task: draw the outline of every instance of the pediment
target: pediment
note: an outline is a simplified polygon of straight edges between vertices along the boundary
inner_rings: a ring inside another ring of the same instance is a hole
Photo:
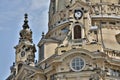
[[[32,66],[26,65],[24,64],[20,70],[16,77],[16,80],[22,80],[26,77],[28,77],[34,74],[38,73],[42,75],[44,74],[43,71],[43,70],[37,68]]]
[[[72,5],[70,6],[70,10],[79,9],[80,8],[84,8],[84,10],[88,10],[89,8],[88,4],[82,1],[77,1]]]
[[[92,57],[92,56],[88,54],[92,53],[87,50],[83,49],[73,49],[66,52],[66,53],[61,55],[61,60],[69,56],[75,54],[73,55],[78,54],[85,53]]]
[[[102,58],[108,55],[104,54],[106,53],[98,52],[91,52],[85,49],[80,48],[78,49],[72,49],[68,51],[57,57],[55,57],[53,62],[56,62],[54,63],[59,62],[63,62],[65,58],[69,58],[67,57],[72,58],[74,56],[84,55],[91,58]]]

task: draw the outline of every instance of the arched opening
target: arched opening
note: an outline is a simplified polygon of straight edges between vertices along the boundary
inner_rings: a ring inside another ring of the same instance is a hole
[[[18,72],[19,72],[23,64],[21,63],[19,64],[18,65]]]
[[[82,38],[81,27],[78,25],[77,24],[74,28],[74,39],[81,39]]]

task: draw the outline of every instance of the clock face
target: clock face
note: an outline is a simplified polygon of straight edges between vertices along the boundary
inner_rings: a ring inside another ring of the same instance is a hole
[[[77,72],[82,70],[85,66],[85,62],[84,59],[83,59],[79,57],[76,57],[72,59],[70,63],[71,68],[73,71],[77,71]]]
[[[80,20],[83,14],[81,10],[75,10],[74,13],[75,20],[76,18],[78,20],[79,18]]]
[[[24,57],[25,55],[25,51],[22,51],[21,53],[21,57]]]

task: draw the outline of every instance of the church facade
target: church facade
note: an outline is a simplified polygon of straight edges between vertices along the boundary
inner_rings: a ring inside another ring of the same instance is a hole
[[[50,0],[49,13],[48,31],[46,34],[42,33],[42,37],[37,46],[38,46],[39,50],[38,52],[39,56],[38,62],[35,62],[35,55],[36,49],[32,39],[32,32],[28,24],[28,16],[26,13],[24,22],[23,27],[19,34],[20,34],[19,43],[14,47],[16,51],[15,54],[15,62],[11,68],[11,72],[9,76],[6,80],[120,80],[120,1],[118,0]]]

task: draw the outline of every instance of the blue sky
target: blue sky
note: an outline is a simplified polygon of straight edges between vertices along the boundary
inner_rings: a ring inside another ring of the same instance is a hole
[[[10,67],[15,60],[15,52],[14,45],[15,47],[18,43],[19,39],[19,32],[22,28],[23,23],[24,19],[24,13],[28,13],[28,15],[29,25],[33,32],[33,42],[37,45],[41,37],[41,33],[44,31],[46,33],[48,29],[48,14],[49,0],[0,0],[0,80],[4,80],[9,76],[10,72]],[[38,52],[36,52],[36,57],[38,56]]]

